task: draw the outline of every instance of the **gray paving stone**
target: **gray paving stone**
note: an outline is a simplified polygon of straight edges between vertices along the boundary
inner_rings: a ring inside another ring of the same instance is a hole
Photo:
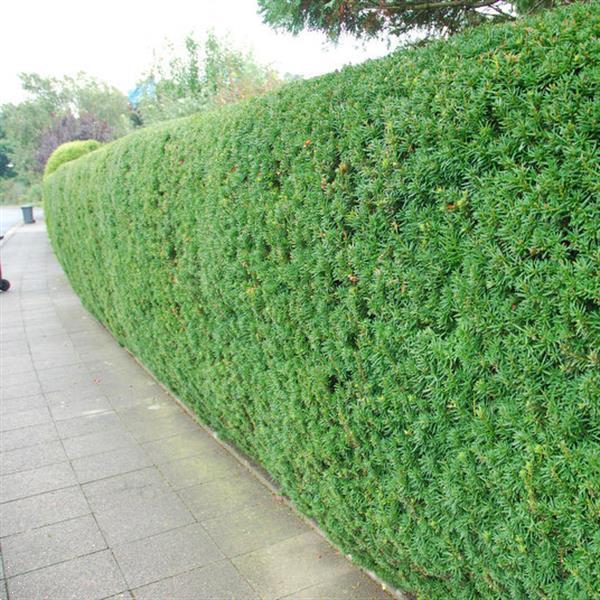
[[[145,388],[132,389],[127,391],[127,393],[116,393],[113,389],[102,386],[103,392],[109,400],[114,409],[118,411],[122,411],[130,408],[134,408],[149,401],[160,400],[165,397],[169,398],[169,403],[174,401],[164,394],[160,388],[151,388],[150,392]]]
[[[110,552],[105,550],[15,577],[8,580],[8,586],[11,600],[99,600],[121,592],[126,591],[127,587]]]
[[[150,585],[139,588],[134,591],[136,600],[164,600],[168,599],[187,600],[259,600],[259,597],[246,580],[242,578],[229,561],[223,561],[218,563],[183,574],[172,577]]]
[[[242,473],[243,468],[234,457],[215,444],[215,448],[206,452],[201,456],[196,456],[160,464],[159,468],[172,487],[177,490],[209,481]]]
[[[3,342],[19,341],[25,339],[25,330],[23,326],[19,327],[3,327],[2,332],[2,338]]]
[[[127,427],[137,441],[141,443],[165,438],[198,428],[197,424],[186,414],[181,413],[173,416],[145,421],[141,421],[127,422]]]
[[[270,545],[257,551],[233,559],[233,563],[264,600],[273,600],[323,582],[335,576],[352,572],[353,566],[339,553],[316,533],[310,531],[276,544]]]
[[[82,488],[94,512],[104,512],[118,507],[127,501],[136,500],[149,500],[162,494],[172,492],[170,488],[158,470],[154,467],[132,472],[85,484]]]
[[[28,396],[9,399],[0,401],[0,411],[3,415],[16,412],[21,412],[36,409],[43,408],[47,406],[44,396],[40,395],[34,395],[32,396]]]
[[[80,374],[82,375],[71,375],[64,378],[57,378],[42,382],[41,387],[44,394],[49,394],[55,392],[68,390],[76,388],[82,388],[91,384],[93,384],[93,382],[88,375]]]
[[[9,387],[9,388],[21,385],[22,383],[26,382],[31,379],[36,380],[36,373],[33,369],[27,372],[9,372],[4,369],[4,365],[2,365],[2,383],[4,387]]]
[[[124,427],[118,415],[114,411],[104,412],[104,413],[72,418],[56,422],[56,428],[61,439],[63,439],[103,431],[111,430],[115,429],[124,430]]]
[[[125,421],[140,423],[152,421],[181,414],[184,414],[182,410],[173,400],[168,397],[160,398],[150,397],[142,400],[134,406],[125,408],[119,411],[121,418]]]
[[[17,412],[13,412],[3,415],[0,421],[0,430],[4,431],[37,425],[42,423],[51,421],[51,417],[47,407],[41,407]]]
[[[285,596],[285,600],[390,600],[393,598],[377,584],[363,573],[354,568],[352,571],[328,579],[324,582]]]
[[[35,445],[53,440],[58,439],[58,433],[52,421],[33,426],[20,428],[2,432],[0,436],[0,451],[3,452]]]
[[[56,464],[47,466],[32,470],[19,472],[0,477],[0,503],[75,485],[77,482],[75,475],[69,463],[58,463]]]
[[[96,513],[96,518],[110,546],[140,539],[192,523],[194,518],[181,501],[173,492],[168,491],[151,497],[135,497],[126,499],[105,511]]]
[[[106,544],[92,516],[88,515],[36,529],[2,539],[3,557],[7,575],[9,577],[24,573],[104,549]]]
[[[79,481],[84,483],[144,468],[152,465],[151,461],[142,449],[138,446],[130,446],[107,452],[73,460],[72,465]]]
[[[79,486],[72,487],[25,498],[6,503],[0,505],[0,537],[10,535],[84,515],[89,513],[90,509],[85,497]]]
[[[66,377],[77,377],[84,376],[93,379],[82,362],[78,361],[76,364],[54,367],[43,369],[37,369],[38,378],[42,383],[47,382],[51,382],[57,379],[63,379]]]
[[[13,383],[12,385],[3,385],[0,397],[5,400],[8,399],[41,394],[42,393],[42,389],[36,377],[29,377],[24,380],[17,383]]]
[[[6,356],[2,355],[2,366],[3,378],[9,375],[17,374],[15,375],[30,373],[34,371],[33,361],[30,354],[28,353],[20,354],[11,353],[11,355]]]
[[[60,441],[51,441],[36,445],[4,452],[0,454],[0,462],[3,475],[26,470],[38,468],[43,466],[66,461],[67,457]]]
[[[8,600],[8,595],[6,587],[6,583],[3,579],[1,580],[0,581],[0,600]]]
[[[233,513],[204,521],[203,525],[219,546],[228,557],[238,556],[307,532],[307,526],[286,507],[270,501],[259,505]]]
[[[87,399],[66,403],[55,404],[50,407],[50,411],[54,420],[57,421],[79,417],[92,416],[112,411],[112,407],[106,398],[102,397]]]
[[[65,439],[63,443],[66,453],[70,459],[76,459],[122,448],[136,446],[137,444],[129,432],[123,428],[110,428],[110,429],[89,434]]]
[[[196,523],[137,541],[113,547],[113,554],[123,573],[131,589],[175,575],[224,559],[224,556],[201,525]]]
[[[249,473],[243,473],[237,476],[219,479],[180,490],[178,493],[186,505],[200,522],[219,516],[227,514],[260,504],[264,506],[268,502],[274,502],[271,492]]]
[[[44,393],[45,397],[49,405],[66,404],[82,400],[102,397],[102,392],[98,386],[93,380],[83,385],[73,386],[75,387]]]
[[[197,427],[174,436],[143,444],[143,447],[146,452],[153,460],[157,464],[194,456],[213,451],[215,448],[219,448],[218,443],[208,434],[199,427]]]
[[[5,341],[3,335],[0,341],[0,356],[3,360],[10,356],[31,356],[29,346],[25,339],[21,339],[9,341]]]
[[[33,353],[36,351],[32,350],[33,355],[33,359],[36,369],[41,370],[50,369],[50,368],[73,365],[81,362],[81,358],[78,353],[72,351]],[[71,380],[71,379],[63,381],[63,385],[67,385]],[[31,334],[28,329],[28,335],[31,340]],[[33,331],[37,331],[36,327]],[[60,390],[60,387],[55,388]],[[57,381],[55,378],[53,381]]]

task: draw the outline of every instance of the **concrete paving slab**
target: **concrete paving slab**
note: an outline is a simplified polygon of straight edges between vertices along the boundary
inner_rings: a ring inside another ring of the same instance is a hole
[[[11,385],[3,385],[0,394],[0,398],[5,400],[8,399],[34,395],[38,395],[42,393],[42,389],[37,378],[24,377],[22,381],[18,383],[14,383]]]
[[[113,553],[130,587],[135,588],[175,575],[225,559],[223,554],[200,524],[194,523],[187,526],[134,542],[113,547]]]
[[[91,378],[90,381],[84,384],[70,388],[49,392],[45,392],[44,394],[49,406],[65,403],[66,404],[81,400],[105,397],[102,392],[102,391],[95,382]]]
[[[211,452],[215,447],[215,441],[210,435],[198,427],[171,437],[165,438],[151,442],[144,443],[142,447],[153,460],[155,464],[159,464],[179,459],[200,455],[207,452]]]
[[[47,465],[67,461],[67,457],[60,441],[51,441],[36,445],[4,452],[0,454],[0,462],[3,475],[21,471],[35,469]]]
[[[43,395],[35,395],[33,396],[29,396],[14,398],[6,400],[3,399],[0,403],[0,413],[3,415],[12,413],[38,409],[47,407],[47,402]],[[22,377],[22,373],[17,376]]]
[[[62,439],[104,431],[111,429],[123,429],[123,423],[117,414],[111,410],[99,414],[95,414],[72,418],[59,421],[55,423],[59,435]]]
[[[206,599],[217,600],[259,600],[259,597],[246,580],[242,577],[228,560],[218,563],[183,574],[134,590],[136,600],[156,600],[161,599],[194,600]]]
[[[79,400],[68,403],[53,404],[50,409],[54,421],[60,421],[66,419],[96,415],[111,411],[112,407],[106,398],[101,397]]]
[[[3,556],[7,577],[13,576],[95,552],[106,548],[106,544],[100,532],[94,519],[90,514],[81,517],[11,536],[2,539],[2,546]]]
[[[124,427],[114,427],[106,430],[75,437],[64,439],[62,443],[69,459],[76,459],[103,453],[109,451],[135,446],[136,444],[135,440]]]
[[[215,447],[201,456],[195,456],[161,464],[158,467],[174,490],[178,490],[209,481],[242,473],[243,469],[238,462],[215,442]]]
[[[26,410],[4,414],[0,420],[0,431],[5,431],[22,428],[49,422],[52,421],[48,408],[44,406],[44,407],[33,408]]]
[[[14,535],[28,530],[85,515],[91,512],[85,496],[79,486],[72,487],[25,498],[6,503],[0,505],[0,536]]]
[[[116,508],[129,501],[138,499],[143,500],[148,500],[165,493],[169,493],[171,489],[155,466],[136,471],[85,484],[81,487],[95,513],[104,512]]]
[[[7,475],[0,477],[0,502],[5,502],[75,485],[77,481],[70,463],[64,462],[27,471],[23,471]]]
[[[136,421],[127,421],[126,426],[136,440],[141,443],[151,441],[162,439],[192,430],[197,430],[198,426],[187,415],[183,413],[159,419],[154,419],[140,422]]]
[[[124,500],[119,504],[105,511],[98,512],[94,515],[110,546],[114,546],[121,543],[138,540],[179,527],[193,523],[195,520],[183,503],[174,492],[169,491],[150,497],[135,497]]]
[[[236,512],[204,521],[203,525],[213,538],[224,553],[229,557],[236,557],[296,536],[306,532],[306,525],[286,507],[278,504],[273,500],[260,506],[256,506]]]
[[[249,473],[243,473],[239,475],[211,481],[180,490],[178,494],[197,519],[202,522],[220,516],[225,515],[261,504],[272,503],[273,499],[271,492]]]
[[[336,551],[320,536],[313,532],[306,532],[297,536],[248,554],[233,559],[233,563],[264,600],[273,600],[304,589],[311,584],[318,584],[336,575],[342,575],[353,571],[353,566],[341,554]]]
[[[110,551],[106,550],[14,577],[8,580],[8,587],[11,600],[53,599],[68,600],[100,600],[127,590],[127,586]]]
[[[72,466],[80,483],[85,483],[141,469],[152,465],[151,461],[142,449],[138,446],[130,446],[103,453],[72,460]]]
[[[53,422],[52,421],[26,427],[22,427],[8,431],[4,431],[0,436],[0,451],[3,452],[26,447],[58,439],[58,433]]]
[[[283,597],[287,600],[390,600],[389,594],[384,591],[381,586],[376,583],[364,574],[355,570],[332,578],[324,582]]]

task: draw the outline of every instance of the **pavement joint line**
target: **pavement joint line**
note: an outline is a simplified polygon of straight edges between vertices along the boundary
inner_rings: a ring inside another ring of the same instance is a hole
[[[15,533],[10,533],[7,535],[0,536],[0,543],[7,539],[16,535],[21,535],[24,533],[28,533],[31,531],[36,531],[50,525],[59,525],[63,523],[84,517],[86,517],[94,513],[90,512],[74,517],[69,517],[66,519],[62,519],[59,521],[52,521],[52,523],[46,523],[43,525],[37,525],[28,529],[23,529],[23,531],[18,531]],[[19,498],[19,500],[27,500],[35,496],[28,496],[25,498]],[[44,493],[50,494],[53,492],[60,490],[54,490]],[[11,503],[5,502],[3,505],[4,506]],[[73,485],[74,488],[80,486]],[[16,500],[11,500],[11,502],[16,502]],[[62,489],[68,489],[67,487]]]
[[[57,566],[61,564],[67,563],[77,559],[107,551],[108,546],[103,548],[86,553],[77,555],[72,557],[39,567],[26,571],[12,575],[8,577],[5,577],[6,581],[10,579],[14,579],[18,577],[36,572],[48,568]]]

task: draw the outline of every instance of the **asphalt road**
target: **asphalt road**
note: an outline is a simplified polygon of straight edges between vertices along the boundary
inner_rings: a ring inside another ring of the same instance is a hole
[[[4,235],[10,228],[19,223],[22,223],[22,212],[20,207],[18,206],[0,205],[0,235]],[[40,209],[34,209],[34,219],[36,214],[38,214]]]

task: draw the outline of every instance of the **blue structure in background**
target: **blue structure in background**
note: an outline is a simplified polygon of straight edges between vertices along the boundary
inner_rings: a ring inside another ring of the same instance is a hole
[[[156,95],[156,84],[152,81],[147,81],[137,86],[132,90],[128,94],[128,99],[132,107],[136,108],[142,98],[147,97],[154,98]]]

